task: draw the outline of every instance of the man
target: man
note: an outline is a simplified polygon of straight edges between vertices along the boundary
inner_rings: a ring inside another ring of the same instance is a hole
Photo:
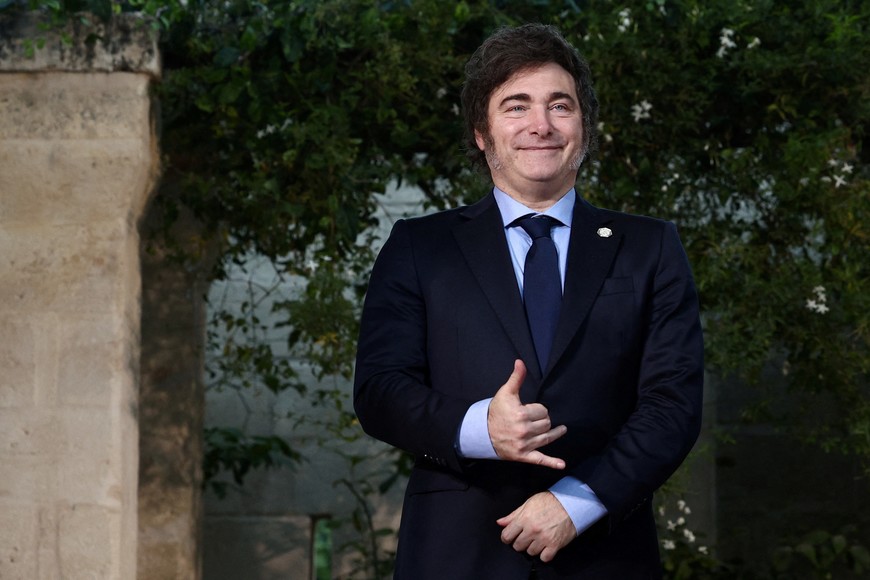
[[[488,167],[495,188],[473,206],[397,222],[374,267],[363,313],[355,380],[355,408],[364,429],[373,436],[415,454],[416,460],[407,488],[400,531],[395,577],[402,580],[564,578],[621,580],[660,577],[661,571],[650,496],[682,462],[697,437],[700,424],[703,349],[696,293],[687,261],[672,223],[594,208],[576,194],[573,183],[593,139],[598,109],[587,64],[552,26],[528,25],[497,30],[468,61],[462,100],[471,155]]]

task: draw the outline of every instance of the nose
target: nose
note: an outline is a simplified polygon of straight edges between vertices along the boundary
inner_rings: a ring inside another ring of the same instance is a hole
[[[536,107],[532,109],[532,115],[530,119],[531,126],[530,127],[531,132],[544,137],[549,136],[553,131],[553,126],[551,122],[549,109],[545,107]]]

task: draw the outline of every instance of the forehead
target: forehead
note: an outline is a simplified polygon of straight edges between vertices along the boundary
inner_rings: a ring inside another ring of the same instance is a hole
[[[517,95],[523,95],[531,100],[542,99],[546,100],[551,95],[556,93],[570,95],[576,102],[578,99],[575,80],[567,70],[555,63],[546,63],[540,65],[524,68],[514,73],[491,93],[489,100],[489,107],[496,105],[504,99]]]

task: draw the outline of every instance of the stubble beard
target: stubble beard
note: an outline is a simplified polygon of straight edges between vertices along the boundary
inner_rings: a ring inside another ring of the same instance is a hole
[[[489,167],[492,172],[499,171],[502,167],[502,163],[495,150],[494,143],[490,137],[485,137],[485,157]],[[582,164],[585,158],[587,147],[584,146],[578,153],[578,155],[570,162],[569,166],[572,171],[578,171]]]

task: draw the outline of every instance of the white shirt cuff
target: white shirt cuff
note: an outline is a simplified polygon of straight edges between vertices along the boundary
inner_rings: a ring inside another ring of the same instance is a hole
[[[468,409],[460,427],[457,452],[463,457],[470,459],[499,459],[493,446],[489,435],[487,418],[489,405],[492,399],[488,398],[475,403]]]
[[[589,486],[572,476],[565,476],[548,489],[563,506],[574,524],[578,535],[590,527],[596,522],[607,514],[607,510]]]

